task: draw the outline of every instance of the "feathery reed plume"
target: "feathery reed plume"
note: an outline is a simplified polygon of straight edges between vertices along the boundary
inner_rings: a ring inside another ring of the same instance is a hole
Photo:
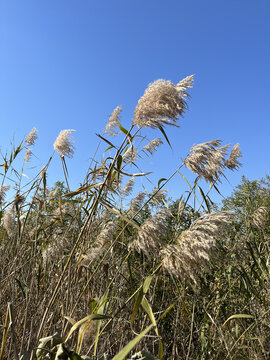
[[[267,216],[268,212],[268,208],[263,206],[261,206],[253,212],[252,217],[252,222],[257,228],[261,228],[264,226]]]
[[[156,191],[157,189],[155,188],[152,193],[153,194],[150,194],[151,199],[149,203],[154,206],[157,205],[164,204],[166,195],[167,195],[168,191],[169,190],[162,189],[157,192]]]
[[[7,232],[8,236],[11,236],[15,234],[16,230],[16,224],[15,219],[14,210],[12,206],[10,206],[8,210],[4,212],[3,219],[2,218],[4,228]]]
[[[89,249],[86,254],[82,256],[82,259],[81,266],[88,266],[94,261],[98,259],[100,259],[104,252],[104,249],[107,244],[113,240],[116,228],[116,225],[111,221],[108,222],[108,223],[104,225],[103,229],[101,231],[98,235],[94,243],[94,246]]]
[[[128,181],[124,187],[120,192],[122,195],[126,196],[130,195],[133,189],[135,178],[136,177],[133,177],[129,180]]]
[[[134,216],[140,209],[144,200],[145,197],[145,193],[141,192],[139,192],[136,197],[131,200],[131,202],[130,206],[129,211],[130,216]]]
[[[139,127],[146,127],[157,128],[162,127],[165,125],[176,125],[179,116],[182,116],[187,107],[186,98],[188,97],[187,88],[191,88],[193,84],[193,76],[189,76],[181,81],[175,86],[171,81],[166,81],[161,79],[154,82],[149,85],[144,94],[139,100],[135,108],[134,113],[133,124]]]
[[[113,136],[117,134],[118,133],[114,130],[115,128],[118,124],[119,121],[120,123],[120,116],[123,108],[121,107],[123,106],[119,106],[115,108],[110,117],[106,125],[104,132],[105,133],[110,136]]]
[[[32,152],[30,149],[27,149],[25,153],[24,160],[25,163],[29,162],[31,158]]]
[[[230,145],[220,146],[222,140],[213,140],[207,142],[196,145],[191,147],[189,155],[185,158],[184,162],[187,167],[193,172],[199,175],[199,177],[203,178],[207,181],[212,182],[219,179],[220,175],[222,175],[225,167],[225,155],[227,154],[227,150]]]
[[[138,232],[137,238],[128,246],[140,252],[141,251],[148,256],[155,254],[157,254],[159,250],[162,243],[163,238],[167,235],[167,219],[172,215],[168,209],[162,209],[155,214],[141,226],[141,228]]]
[[[233,214],[225,211],[223,211],[216,213],[206,214],[194,221],[188,230],[183,231],[177,240],[176,244],[172,245],[167,245],[161,252],[163,267],[178,277],[190,278],[196,283],[196,278],[202,274],[203,270],[207,270],[210,257],[214,252],[216,248],[216,240],[222,236],[227,226],[231,221]]]
[[[159,146],[163,144],[163,143],[162,139],[158,138],[155,139],[151,141],[146,145],[142,148],[147,151],[148,151],[152,156],[155,151],[156,151]]]
[[[233,148],[231,152],[229,157],[225,163],[226,167],[230,169],[231,170],[237,169],[242,165],[238,160],[239,157],[243,157],[242,156],[240,149],[239,144],[238,142]]]
[[[36,140],[37,140],[38,136],[37,135],[37,129],[35,128],[33,128],[25,139],[26,143],[29,145],[34,145]]]
[[[74,147],[72,143],[74,141],[71,135],[76,130],[69,129],[60,131],[58,136],[54,143],[54,149],[58,151],[61,157],[68,156],[66,157],[72,158],[74,153]]]
[[[132,144],[126,151],[123,155],[123,157],[122,157],[124,162],[127,163],[131,163],[135,161],[137,157],[137,150]]]
[[[69,248],[70,246],[69,241],[65,237],[61,237],[57,234],[54,234],[51,242],[42,252],[42,257],[44,264],[52,263],[55,264],[58,259],[62,257]]]
[[[1,185],[0,188],[0,204],[2,204],[3,203],[5,199],[6,193],[10,188],[10,185]]]

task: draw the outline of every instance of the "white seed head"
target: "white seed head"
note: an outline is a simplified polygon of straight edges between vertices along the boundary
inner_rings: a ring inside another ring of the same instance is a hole
[[[171,81],[166,81],[161,79],[156,81],[149,85],[144,94],[139,100],[135,108],[134,113],[133,124],[142,127],[146,127],[157,128],[162,127],[165,125],[176,125],[179,116],[183,116],[184,112],[187,108],[186,97],[188,97],[186,90],[193,86],[193,76],[189,76],[181,81],[175,86]]]
[[[37,140],[38,136],[37,135],[37,129],[35,128],[33,128],[25,139],[26,143],[29,145],[34,145],[36,140]]]
[[[160,205],[165,203],[165,199],[168,192],[168,190],[162,189],[161,189],[156,193],[155,194],[156,190],[153,191],[154,195],[152,194],[150,194],[150,197],[152,197],[149,203],[154,206],[156,205]]]
[[[212,182],[218,180],[223,173],[225,166],[225,155],[227,154],[227,150],[230,145],[220,146],[222,140],[213,140],[208,142],[202,143],[191,147],[189,155],[185,158],[184,162],[187,167],[193,172],[199,175],[199,177],[203,178],[207,181]]]
[[[205,271],[207,271],[210,257],[216,249],[216,240],[225,236],[224,232],[229,223],[231,222],[233,214],[228,212],[223,211],[218,213],[206,214],[194,221],[188,230],[183,231],[177,240],[176,244],[172,245],[168,245],[160,252],[163,259],[163,267],[175,275],[180,277],[189,278],[196,282],[196,279]]]
[[[239,157],[243,157],[242,156],[240,149],[239,144],[238,142],[233,148],[228,159],[225,164],[230,170],[234,170],[237,169],[242,165],[238,160]]]
[[[32,152],[30,149],[27,149],[25,153],[24,160],[25,163],[29,162],[31,158]]]
[[[126,196],[130,195],[133,189],[135,178],[136,177],[133,177],[129,180],[128,181],[124,187],[120,192],[122,195]]]
[[[132,144],[126,151],[123,155],[123,157],[122,158],[125,163],[131,163],[135,162],[135,161],[137,157],[137,150]]]
[[[134,216],[140,209],[141,208],[145,197],[145,193],[141,192],[139,192],[136,197],[131,200],[130,208],[129,209],[129,214],[130,216]]]
[[[104,131],[107,135],[112,136],[117,134],[118,133],[114,130],[115,128],[118,124],[119,121],[120,123],[120,117],[122,110],[122,106],[119,106],[115,108],[110,117]]]
[[[148,143],[148,144],[143,147],[144,150],[148,151],[151,155],[156,151],[159,146],[163,144],[163,143],[162,139],[158,138],[157,138],[153,140]]]
[[[6,230],[8,235],[11,236],[15,234],[16,232],[16,225],[14,212],[13,207],[8,207],[10,208],[6,211],[5,212],[3,216],[3,226],[5,230]]]
[[[6,193],[10,188],[10,185],[1,185],[0,188],[0,204],[2,204],[3,203],[5,199]]]
[[[143,224],[138,232],[137,238],[128,246],[140,252],[141,251],[148,256],[152,255],[157,254],[159,250],[162,243],[163,238],[167,235],[167,225],[168,227],[167,219],[172,215],[168,209],[163,209],[159,211]]]
[[[263,206],[262,206],[257,209],[256,209],[252,215],[252,221],[255,226],[260,229],[261,227],[262,229],[264,225],[268,214],[268,208]]]
[[[74,151],[73,141],[74,141],[71,135],[76,130],[69,129],[60,131],[58,136],[54,143],[54,149],[58,151],[61,157],[65,157],[64,156],[71,158],[73,157]]]

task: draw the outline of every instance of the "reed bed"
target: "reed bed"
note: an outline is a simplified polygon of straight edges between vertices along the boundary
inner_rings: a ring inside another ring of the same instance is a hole
[[[188,154],[167,179],[161,178],[151,193],[133,190],[139,179],[146,178],[148,174],[138,169],[137,164],[140,158],[152,156],[164,142],[170,143],[166,133],[166,126],[178,126],[179,117],[184,115],[189,97],[188,91],[193,85],[193,76],[189,76],[175,85],[171,81],[159,80],[150,84],[136,105],[129,129],[125,129],[121,123],[122,106],[118,106],[112,113],[102,135],[98,135],[107,148],[103,155],[96,152],[79,188],[71,190],[68,181],[68,169],[66,158],[72,158],[75,151],[72,129],[62,130],[54,143],[54,152],[46,164],[27,185],[23,185],[23,171],[16,170],[14,164],[30,162],[38,136],[35,127],[18,146],[13,146],[9,154],[3,155],[0,192],[1,215],[0,240],[0,286],[0,359],[172,359],[270,359],[269,265],[269,208],[264,204],[265,194],[255,200],[252,212],[249,207],[242,213],[228,201],[221,210],[211,201],[211,192],[219,190],[227,171],[239,169],[241,153],[238,143],[229,151],[230,145],[222,145],[222,141],[217,139],[192,146]],[[60,156],[65,182],[58,182],[52,187],[48,186],[47,181],[51,161],[54,156]],[[179,177],[186,188],[176,201],[170,200],[165,188],[174,176]],[[146,140],[144,133],[146,126],[154,129],[160,137]],[[195,180],[189,183],[182,171],[185,167],[195,174]],[[6,194],[13,191],[13,201],[6,201]],[[210,189],[206,192],[202,189],[205,182]],[[270,188],[265,186],[268,197]]]

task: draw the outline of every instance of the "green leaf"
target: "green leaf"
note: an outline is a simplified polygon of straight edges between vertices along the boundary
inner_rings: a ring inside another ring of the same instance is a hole
[[[131,320],[130,323],[132,329],[134,323],[135,317],[141,304],[141,303],[143,296],[143,290],[141,289],[138,294],[135,300],[132,313],[131,318]]]
[[[147,277],[144,282],[143,287],[143,294],[145,295],[147,293],[151,283],[153,276],[152,277],[151,275]]]
[[[211,208],[207,199],[201,187],[197,184],[197,186],[204,201],[206,205],[207,209],[209,213],[211,212]]]
[[[120,172],[121,169],[122,161],[122,156],[120,155],[118,155],[117,160],[117,168]]]
[[[158,336],[159,340],[159,359],[162,359],[163,355],[163,344],[161,340],[161,338],[158,331],[156,320],[151,307],[145,296],[143,296],[143,298],[141,302],[141,305],[145,311],[155,328],[156,335]]]
[[[124,360],[129,353],[142,339],[153,327],[155,325],[151,324],[143,331],[138,335],[123,348],[118,354],[114,356],[112,360]]]
[[[237,314],[230,316],[223,324],[223,326],[229,321],[233,319],[246,318],[254,318],[254,316],[247,314]]]
[[[166,178],[161,178],[160,180],[159,178],[158,184],[158,188],[160,188],[160,184],[168,179]]]
[[[131,137],[131,136],[128,132],[128,130],[123,127],[120,123],[121,122],[117,121],[119,129],[126,135],[129,134],[130,139]]]
[[[87,316],[75,323],[70,330],[70,331],[65,341],[66,342],[75,330],[86,322],[92,320],[98,320],[107,319],[111,318],[111,316],[100,314],[91,314]]]
[[[164,136],[168,144],[172,150],[173,150],[169,140],[165,132],[165,131],[161,125],[158,126],[160,130]]]

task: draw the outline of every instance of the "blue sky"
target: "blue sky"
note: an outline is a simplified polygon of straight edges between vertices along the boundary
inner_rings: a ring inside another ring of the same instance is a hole
[[[83,179],[98,142],[95,133],[102,133],[109,115],[116,106],[123,105],[123,125],[129,127],[135,105],[149,83],[159,78],[168,79],[175,83],[190,74],[195,74],[195,84],[190,93],[189,110],[179,122],[182,128],[167,127],[166,131],[173,148],[173,152],[166,143],[148,162],[142,162],[142,169],[155,171],[152,179],[154,185],[160,177],[168,177],[179,164],[193,144],[220,138],[226,143],[241,143],[243,167],[237,172],[226,173],[230,183],[224,182],[219,188],[224,195],[228,195],[244,174],[251,179],[257,179],[269,172],[269,139],[270,28],[269,24],[270,10],[270,0],[251,1],[247,0],[208,1],[194,0],[143,0],[130,1],[122,0],[82,0],[78,1],[64,0],[1,0],[0,5],[0,143],[2,154],[9,148],[13,136],[17,144],[34,126],[38,129],[39,138],[33,151],[36,157],[24,172],[29,172],[32,165],[39,169],[45,164],[53,150],[53,143],[61,129],[75,129],[75,157],[67,160],[71,186],[74,190]],[[59,157],[55,156],[49,174],[49,181],[63,180]],[[178,176],[167,188],[173,197],[181,196],[185,185]],[[156,130],[146,129],[144,133],[150,140],[161,135]]]

